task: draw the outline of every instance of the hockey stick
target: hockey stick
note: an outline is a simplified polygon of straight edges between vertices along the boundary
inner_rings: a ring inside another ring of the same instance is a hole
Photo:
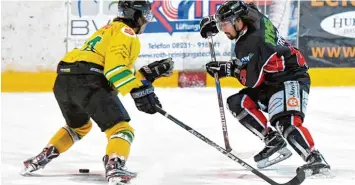
[[[300,185],[305,179],[305,175],[304,171],[300,170],[295,177],[290,180],[290,181],[286,183],[280,184],[271,179],[251,166],[245,162],[235,155],[233,150],[229,151],[216,144],[216,143],[206,137],[187,125],[177,119],[169,114],[161,108],[157,106],[156,107],[158,112],[172,121],[184,129],[203,141],[216,149],[220,152],[234,161],[235,161],[241,165],[245,168],[253,173],[265,181],[272,185]]]
[[[219,107],[220,114],[222,126],[224,140],[226,151],[230,152],[232,149],[230,145],[229,140],[227,128],[226,119],[223,102],[222,95],[221,87],[217,71],[215,74],[214,72],[214,77],[215,81],[217,94]],[[214,61],[216,62],[215,50],[214,49],[213,37],[211,33],[208,33],[208,39],[210,52],[212,61]]]

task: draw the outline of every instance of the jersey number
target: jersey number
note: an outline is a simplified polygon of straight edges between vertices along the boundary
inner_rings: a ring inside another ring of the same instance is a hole
[[[102,37],[101,36],[97,36],[92,39],[88,41],[86,45],[88,45],[82,50],[89,51],[93,51],[94,53],[94,49],[97,43],[99,43],[102,39]]]

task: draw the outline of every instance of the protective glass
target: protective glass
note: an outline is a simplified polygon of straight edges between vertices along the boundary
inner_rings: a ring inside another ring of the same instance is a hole
[[[233,25],[230,19],[226,19],[222,21],[218,21],[217,19],[216,26],[217,24],[217,29],[221,32],[228,27],[233,27]]]
[[[136,14],[138,10],[139,11],[143,14],[140,16],[144,17],[147,22],[151,21],[153,17],[153,14],[151,10],[151,5],[149,2],[146,4],[142,4],[144,5],[138,4],[132,6],[134,7],[130,8],[125,8],[127,9],[122,8],[118,8],[118,17],[127,18],[133,19],[135,15],[135,12]]]
[[[142,15],[149,23],[153,18],[153,14],[151,10],[149,9],[150,10],[146,10],[142,11]]]

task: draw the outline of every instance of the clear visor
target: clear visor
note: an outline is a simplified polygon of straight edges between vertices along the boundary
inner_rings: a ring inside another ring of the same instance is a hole
[[[144,17],[147,22],[150,22],[153,18],[153,14],[151,10],[145,10],[143,11],[142,12],[142,17]],[[120,9],[118,11],[118,17],[124,18],[125,16],[124,11]]]
[[[147,20],[145,21],[150,22],[153,18],[153,14],[151,10],[144,10],[146,11],[142,11],[142,16]]]
[[[218,30],[221,32],[228,27],[232,27],[233,25],[231,21],[232,20],[227,19],[222,21],[217,21],[216,25],[217,25]]]
[[[117,16],[121,18],[124,18],[124,11],[122,9],[118,9],[118,11]]]

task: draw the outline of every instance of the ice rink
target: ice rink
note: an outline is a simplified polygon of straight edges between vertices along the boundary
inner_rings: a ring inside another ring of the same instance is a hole
[[[89,134],[65,153],[54,160],[43,170],[36,173],[31,177],[23,177],[19,175],[22,165],[22,161],[39,153],[56,131],[65,124],[54,97],[51,93],[2,93],[1,148],[2,159],[1,171],[2,175],[1,184],[6,185],[84,185],[107,184],[104,178],[103,167],[101,159],[104,154],[106,145],[106,137],[95,125]],[[129,169],[139,173],[138,177],[130,183],[134,185],[191,185],[195,184],[208,185],[264,185],[268,184],[238,164],[159,114],[153,116],[138,112],[130,96],[121,98],[132,119],[131,124],[136,130],[130,157],[127,164]],[[354,108],[355,100],[355,88],[343,88],[312,88],[310,94],[305,125],[313,135],[317,147],[331,166],[333,177],[322,179],[309,178],[305,180],[304,185],[355,185],[355,112]],[[156,92],[160,99],[164,109],[169,113],[224,147],[216,93],[214,88],[188,88],[186,89],[157,89]],[[235,151],[248,152],[255,152],[262,149],[263,143],[246,129],[226,110],[226,115],[230,140],[231,144]],[[261,171],[278,182],[286,182],[294,176],[296,168],[304,163],[298,155],[293,150],[293,156],[285,161]],[[237,93],[239,89],[222,89],[224,99],[233,94]],[[78,168],[90,168],[90,174],[79,174]],[[251,165],[256,166],[251,157],[245,160]]]

